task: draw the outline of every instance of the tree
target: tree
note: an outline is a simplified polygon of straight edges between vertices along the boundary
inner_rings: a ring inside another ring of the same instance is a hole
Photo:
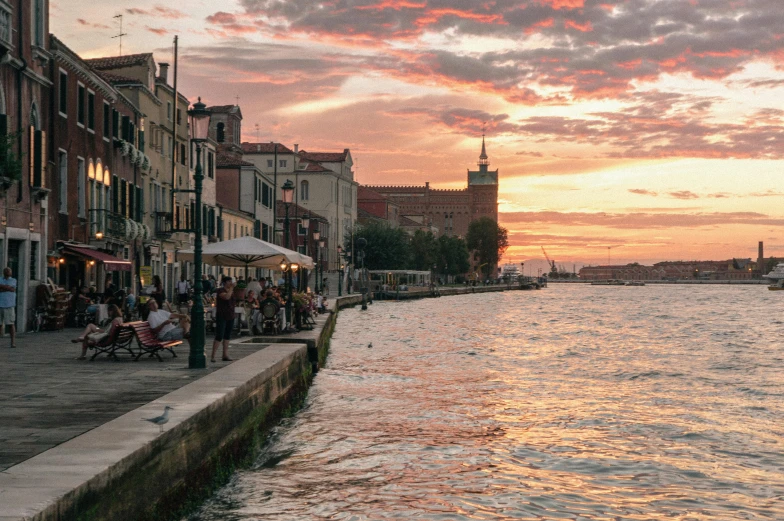
[[[458,237],[442,236],[438,239],[440,254],[439,270],[443,270],[443,274],[455,276],[467,273],[470,268],[469,255],[468,249],[464,240]]]
[[[356,228],[353,236],[355,245],[359,238],[364,238],[367,242],[365,249],[365,267],[372,270],[387,269],[407,269],[410,257],[410,250],[409,239],[405,231],[399,228],[392,228],[385,224],[377,222],[369,222]],[[350,236],[345,247],[347,251],[357,251],[352,247]]]
[[[473,251],[475,260],[477,260],[483,271],[485,278],[489,278],[490,274],[498,264],[499,260],[508,247],[508,233],[506,228],[502,227],[494,220],[488,217],[483,217],[470,223],[466,239],[467,248]]]
[[[411,259],[410,266],[413,270],[428,271],[439,264],[440,252],[439,245],[433,233],[428,231],[416,230],[411,240]]]

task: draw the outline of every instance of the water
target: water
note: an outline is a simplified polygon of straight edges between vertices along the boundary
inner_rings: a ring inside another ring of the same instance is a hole
[[[526,519],[629,520],[784,519],[784,356],[781,343],[783,295],[760,286],[680,286],[612,287],[553,285],[544,291],[474,295],[399,303],[374,303],[367,312],[347,309],[340,314],[328,363],[315,380],[305,409],[281,426],[254,468],[237,473],[191,520],[376,520],[399,519],[468,520]]]

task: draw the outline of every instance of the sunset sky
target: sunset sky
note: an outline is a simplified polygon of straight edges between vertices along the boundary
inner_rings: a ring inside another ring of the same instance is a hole
[[[541,246],[560,264],[606,263],[609,250],[612,263],[756,257],[757,240],[765,241],[767,255],[784,255],[784,7],[781,0],[631,0],[623,2],[579,0],[328,0],[239,0],[178,2],[101,0],[100,5],[79,0],[55,0],[51,7],[51,31],[85,58],[118,54],[118,14],[123,14],[123,53],[154,52],[156,61],[172,62],[172,37],[180,35],[180,90],[193,101],[198,94],[209,104],[235,103],[237,95],[244,117],[243,140],[276,141],[314,151],[352,150],[358,181],[364,184],[425,184],[446,188],[464,188],[467,168],[474,168],[480,151],[482,128],[485,123],[491,168],[500,168],[500,221],[509,231],[511,246],[503,260],[514,262],[542,259]]]

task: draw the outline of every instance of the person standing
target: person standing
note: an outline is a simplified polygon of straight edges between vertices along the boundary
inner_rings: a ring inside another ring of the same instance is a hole
[[[6,267],[3,271],[3,277],[0,281],[0,325],[2,329],[0,336],[5,336],[5,327],[10,325],[10,330],[11,348],[15,348],[15,318],[17,281],[12,276],[12,271],[10,267]]]
[[[215,337],[213,344],[211,360],[214,364],[217,350],[222,342],[223,348],[222,361],[232,361],[228,354],[228,348],[235,317],[234,312],[235,308],[234,289],[236,285],[231,277],[224,276],[222,280],[222,286],[217,290],[216,297],[216,314]]]
[[[181,306],[187,305],[190,295],[189,295],[191,287],[184,274],[181,276],[181,280],[177,283],[178,303]]]

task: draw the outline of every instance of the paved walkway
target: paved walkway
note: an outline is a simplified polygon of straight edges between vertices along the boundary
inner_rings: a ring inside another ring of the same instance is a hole
[[[17,337],[17,348],[11,350],[9,337],[0,340],[0,472],[10,467],[135,409],[231,363],[225,362],[209,363],[212,335],[208,334],[207,344],[208,368],[204,370],[188,370],[188,342],[176,349],[178,357],[174,359],[164,352],[162,363],[153,358],[144,357],[134,363],[128,355],[119,354],[119,362],[102,355],[92,362],[75,360],[82,347],[69,341],[80,333],[80,329],[68,329],[58,332],[29,333]],[[241,343],[249,337],[241,337],[237,343],[232,342],[229,353],[236,362],[268,345]],[[296,342],[313,336],[314,332],[304,331],[297,334],[283,336],[287,342]],[[319,317],[320,326],[326,318]]]

